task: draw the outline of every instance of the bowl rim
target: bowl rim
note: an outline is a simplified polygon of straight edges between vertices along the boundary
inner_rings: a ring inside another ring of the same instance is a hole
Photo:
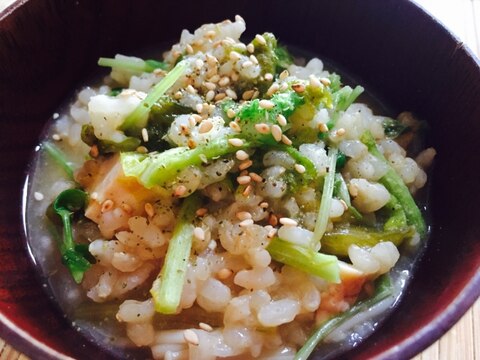
[[[468,310],[480,297],[480,268],[477,268],[475,275],[469,280],[462,290],[448,306],[444,312],[419,329],[413,336],[409,337],[375,356],[371,359],[385,360],[409,358],[419,353],[441,338]],[[29,356],[38,359],[67,360],[74,360],[76,359],[58,351],[32,336],[28,331],[24,330],[9,318],[4,311],[0,311],[0,336],[16,349]],[[439,25],[439,30],[456,42],[460,51],[464,52],[467,57],[474,61],[480,73],[480,57],[442,22],[415,0],[406,0],[406,2],[415,7],[430,21]],[[16,0],[0,12],[0,22],[26,3],[30,0]],[[28,177],[26,183],[22,183],[21,191],[28,182]],[[25,241],[26,232],[22,231]],[[28,255],[29,260],[32,261],[32,257]]]

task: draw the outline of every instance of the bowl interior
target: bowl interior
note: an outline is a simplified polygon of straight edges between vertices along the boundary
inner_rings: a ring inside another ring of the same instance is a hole
[[[183,28],[193,29],[203,23],[220,21],[240,13],[246,20],[249,34],[272,31],[284,42],[310,51],[320,57],[332,61],[350,73],[396,112],[407,110],[415,112],[430,125],[428,143],[437,149],[438,156],[431,179],[431,236],[429,245],[406,295],[397,310],[376,333],[347,356],[354,359],[409,357],[434,341],[455,322],[480,293],[480,222],[471,220],[479,213],[474,204],[479,202],[480,192],[475,190],[479,179],[476,140],[480,134],[480,71],[479,62],[454,38],[434,20],[410,2],[393,0],[359,2],[354,0],[334,1],[305,0],[301,3],[276,0],[227,2],[216,0],[207,2],[191,1],[165,3],[145,0],[123,1],[121,7],[112,1],[81,0],[73,2],[45,0],[17,2],[0,16],[0,127],[3,167],[0,177],[0,322],[0,335],[34,358],[58,357],[62,354],[81,358],[95,353],[99,359],[110,357],[79,336],[62,318],[38,284],[24,247],[20,217],[21,192],[28,162],[41,130],[56,108],[94,68],[98,57],[122,53],[128,54],[145,47],[176,39]],[[48,353],[41,342],[59,353]]]

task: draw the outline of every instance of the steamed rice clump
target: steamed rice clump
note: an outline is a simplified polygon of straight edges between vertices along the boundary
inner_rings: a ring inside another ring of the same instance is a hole
[[[82,283],[89,301],[100,303],[121,300],[116,317],[133,346],[150,347],[154,359],[198,359],[237,358],[292,359],[316,325],[325,319],[349,309],[378,276],[389,272],[400,257],[399,244],[386,235],[375,245],[350,244],[344,254],[336,253],[330,245],[325,251],[341,257],[340,282],[334,283],[273,259],[268,247],[274,238],[280,238],[289,244],[323,251],[323,240],[316,238],[318,217],[326,177],[329,173],[331,148],[337,148],[345,158],[344,164],[337,160],[337,171],[347,188],[342,197],[335,189],[328,209],[325,236],[354,227],[370,227],[378,232],[391,214],[392,193],[381,180],[392,168],[413,195],[427,182],[426,170],[434,155],[434,149],[428,149],[418,155],[418,164],[405,150],[412,133],[392,137],[387,120],[401,127],[402,122],[373,114],[366,104],[356,103],[335,111],[335,92],[340,89],[337,76],[325,70],[321,60],[314,58],[303,64],[283,63],[269,64],[263,47],[269,45],[269,35],[258,35],[248,44],[239,40],[246,27],[243,19],[237,16],[234,21],[203,25],[192,33],[184,29],[178,43],[163,55],[168,70],[180,61],[186,62],[186,70],[165,93],[181,111],[170,118],[161,135],[150,128],[151,116],[163,116],[160,110],[153,108],[150,117],[142,117],[136,136],[121,128],[122,124],[153,88],[165,78],[167,70],[140,71],[115,66],[102,85],[81,90],[69,113],[61,115],[54,126],[55,138],[63,142],[72,162],[77,165],[76,180],[90,196],[85,216],[98,226],[94,237],[89,238],[88,250],[97,260],[86,273]],[[182,201],[196,192],[204,199],[193,221],[192,243],[179,304],[171,324],[160,321],[149,289],[164,265],[166,254],[176,226]],[[204,154],[200,162],[177,169],[175,175],[152,187],[142,183],[141,177],[126,176],[121,146],[109,153],[100,144],[120,144],[133,136],[139,139],[135,149],[127,149],[140,155],[168,152],[170,159],[188,150],[199,149],[223,138],[238,149],[210,159]],[[273,120],[239,119],[243,107],[257,99],[260,110],[269,111],[276,96],[290,92],[295,96],[322,94],[321,101],[314,100],[285,116],[280,113]],[[273,140],[257,148],[243,146],[247,130],[252,137],[270,136]],[[372,154],[362,137],[368,131],[386,162]],[[91,126],[97,143],[86,145],[81,136],[85,126]],[[116,59],[144,66],[144,59],[117,55]],[[415,122],[411,114],[405,113],[402,118]],[[117,95],[111,95],[114,88],[122,88]],[[420,236],[412,230],[410,238]]]

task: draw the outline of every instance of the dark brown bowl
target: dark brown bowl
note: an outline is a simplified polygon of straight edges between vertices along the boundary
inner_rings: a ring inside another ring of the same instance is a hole
[[[362,82],[372,93],[377,94],[396,113],[405,109],[416,112],[430,124],[429,142],[438,150],[438,156],[431,183],[431,239],[402,303],[376,334],[342,358],[361,359],[376,357],[382,359],[409,358],[436,340],[459,319],[480,294],[480,221],[475,217],[480,216],[479,166],[477,142],[480,137],[480,69],[478,59],[434,19],[411,2],[398,0],[262,1],[196,1],[164,2],[148,0],[88,0],[66,1],[41,0],[31,1],[21,0],[0,14],[0,134],[1,138],[0,209],[0,336],[34,359],[49,358],[111,358],[71,329],[37,282],[24,244],[20,209],[22,189],[28,162],[43,126],[57,107],[95,67],[96,59],[101,55],[111,55],[116,52],[131,53],[136,49],[177,39],[182,28],[194,29],[202,23],[218,21],[240,14],[246,19],[250,33],[273,31],[287,44],[294,44],[332,61]]]

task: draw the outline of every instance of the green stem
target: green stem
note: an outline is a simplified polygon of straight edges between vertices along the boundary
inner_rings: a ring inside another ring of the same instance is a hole
[[[328,223],[331,205],[334,186],[335,176],[336,163],[337,159],[338,149],[334,148],[330,148],[329,155],[329,161],[328,172],[325,178],[322,195],[320,207],[317,218],[314,231],[313,240],[314,241],[313,246],[320,242],[326,230]]]
[[[49,142],[43,142],[42,147],[47,153],[65,172],[68,175],[69,179],[73,180],[74,178],[74,174],[73,176],[74,171],[72,166],[71,164],[66,158],[62,151],[58,149],[58,147],[53,144]]]
[[[187,68],[187,64],[185,61],[181,61],[158,83],[153,87],[144,100],[142,100],[132,113],[127,116],[121,127],[121,130],[125,130],[134,127],[138,127],[143,120],[147,118],[151,108],[159,99],[183,74]]]
[[[275,237],[271,241],[267,248],[267,250],[273,259],[277,261],[290,266],[307,273],[317,276],[334,283],[340,283],[340,272],[337,258],[335,256],[319,253],[309,248],[303,247]]]
[[[185,199],[180,210],[177,223],[175,226],[168,248],[163,267],[159,276],[154,282],[150,292],[154,301],[156,311],[165,314],[173,314],[177,311],[180,301],[185,280],[185,277],[190,256],[194,226],[193,222],[195,218],[195,214],[200,204],[200,198],[196,193]]]

